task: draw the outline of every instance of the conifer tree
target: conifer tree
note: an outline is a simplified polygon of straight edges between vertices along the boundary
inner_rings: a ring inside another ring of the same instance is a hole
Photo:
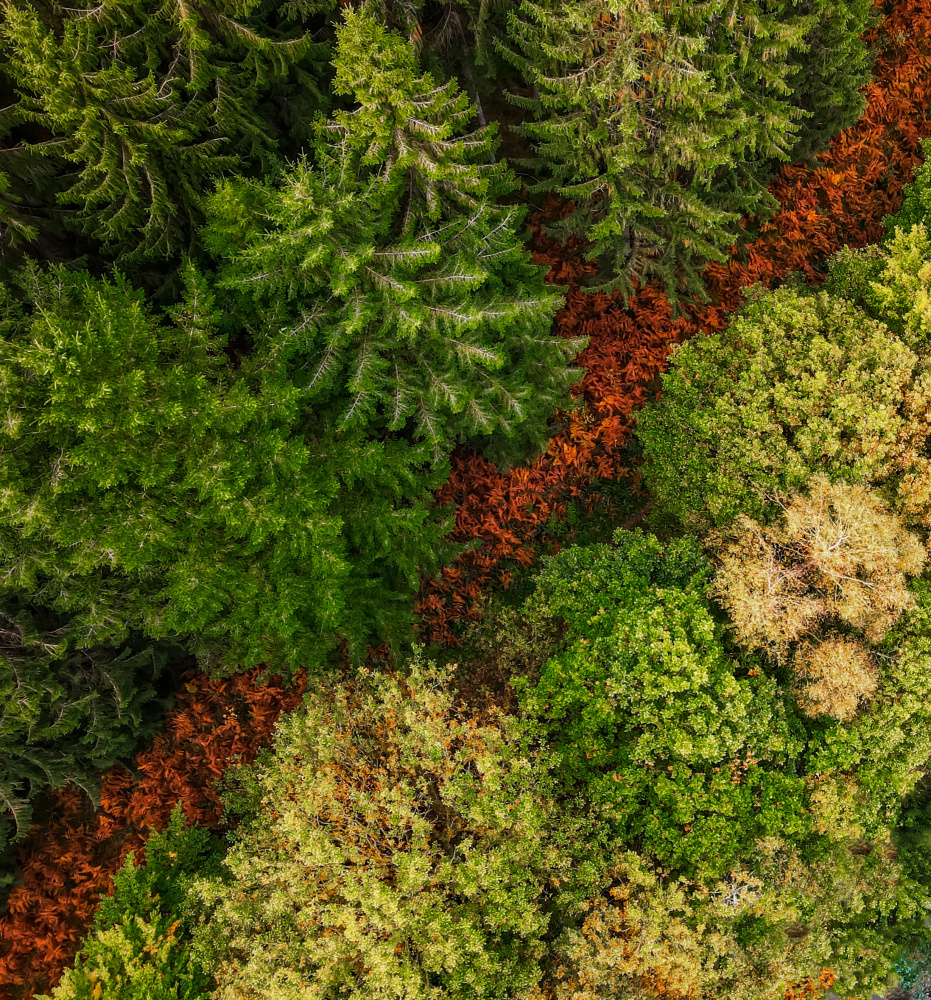
[[[652,276],[662,281],[675,311],[681,290],[705,296],[698,274],[708,260],[724,260],[729,246],[741,240],[740,216],[769,216],[778,206],[750,165],[758,161],[787,160],[798,132],[798,119],[813,114],[789,103],[793,53],[806,49],[806,36],[818,23],[818,11],[801,12],[785,3],[776,12],[757,0],[705,0],[687,3],[629,2],[526,0],[508,13],[509,38],[500,45],[535,90],[534,98],[512,98],[536,117],[521,128],[536,143],[534,166],[542,175],[534,190],[555,190],[574,203],[574,211],[554,229],[561,235],[583,235],[593,242],[592,255],[602,258],[601,290],[620,288],[626,296]]]
[[[215,329],[213,299],[205,280],[189,265],[184,299],[166,321],[151,314],[123,277],[103,282],[59,269],[46,273],[34,266],[19,277],[18,297],[4,291],[0,349],[0,409],[4,444],[0,472],[0,550],[6,567],[1,592],[71,615],[70,628],[79,646],[120,640],[134,629],[154,638],[185,636],[210,667],[229,671],[260,662],[312,666],[346,637],[352,657],[364,654],[366,640],[401,642],[413,619],[409,605],[421,569],[448,555],[446,512],[431,509],[438,476],[423,468],[427,459],[408,446],[347,435],[336,441],[302,419],[298,389],[279,381],[256,388],[236,374],[223,353],[224,339]],[[360,519],[342,530],[349,511]]]
[[[504,164],[493,162],[493,128],[468,129],[474,110],[453,81],[439,86],[429,74],[418,74],[412,46],[365,15],[349,12],[339,32],[334,89],[353,96],[356,106],[322,125],[313,163],[303,160],[277,186],[239,181],[226,182],[211,201],[206,244],[220,264],[220,286],[237,293],[232,322],[244,322],[255,340],[252,364],[265,373],[273,370],[302,388],[305,401],[339,433],[355,428],[399,433],[430,444],[434,463],[442,462],[456,439],[498,434],[499,458],[530,455],[546,441],[546,419],[557,407],[572,408],[568,390],[581,372],[566,366],[583,342],[550,337],[549,326],[560,301],[528,260],[519,229],[525,210],[502,202],[516,185]]]
[[[787,99],[791,105],[809,113],[799,121],[790,157],[792,162],[805,161],[814,162],[814,157],[829,147],[832,138],[858,120],[867,106],[867,98],[860,91],[869,81],[878,50],[866,46],[859,36],[881,20],[881,10],[870,0],[829,0],[783,0],[784,16],[816,14],[816,21],[805,37],[806,48],[792,53],[791,62],[793,69],[787,80],[791,95]]]
[[[120,645],[76,649],[66,616],[8,599],[0,607],[0,773],[0,910],[13,875],[14,845],[28,833],[36,799],[45,787],[61,788],[69,782],[81,786],[97,806],[101,774],[118,761],[129,762],[141,743],[155,732],[172,698],[164,695],[164,678],[175,684],[182,669],[193,666],[193,658],[172,641],[152,642],[135,633]]]
[[[122,262],[173,256],[191,247],[195,227],[202,222],[202,202],[215,177],[224,171],[248,169],[271,170],[277,164],[272,131],[260,111],[259,102],[273,86],[295,86],[291,71],[304,74],[297,82],[306,88],[315,62],[325,59],[328,50],[294,22],[258,8],[257,0],[244,0],[228,9],[207,3],[177,5],[107,0],[86,9],[5,4],[0,27],[10,72],[21,97],[19,112],[55,137],[28,148],[68,165],[78,178],[60,197],[71,209],[77,229],[100,240]],[[314,9],[314,3],[290,5],[298,10]]]

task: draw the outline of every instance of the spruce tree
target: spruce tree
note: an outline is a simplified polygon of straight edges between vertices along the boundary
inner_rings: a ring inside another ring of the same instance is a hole
[[[412,622],[410,599],[419,582],[417,571],[448,554],[441,537],[450,530],[443,511],[432,511],[432,494],[440,481],[408,447],[346,435],[338,441],[302,421],[299,389],[279,381],[256,387],[236,372],[223,354],[224,338],[214,329],[214,300],[204,278],[188,265],[184,300],[167,318],[155,316],[121,276],[105,282],[57,269],[47,273],[33,266],[21,275],[15,290],[4,290],[0,350],[0,409],[4,444],[0,469],[0,550],[6,569],[1,592],[70,615],[70,629],[78,646],[120,641],[133,629],[155,638],[183,636],[210,668],[235,671],[239,664],[315,665],[345,636],[352,656],[364,655],[366,642],[402,641]],[[368,535],[343,529],[342,511],[361,510]]]
[[[253,337],[252,367],[299,385],[306,403],[336,432],[389,433],[430,445],[434,464],[442,463],[455,441],[491,436],[496,458],[522,458],[539,451],[546,439],[546,420],[558,407],[571,408],[569,389],[580,373],[566,366],[582,342],[552,338],[548,330],[560,300],[528,260],[519,228],[526,210],[505,200],[517,185],[505,165],[492,159],[494,128],[469,129],[474,110],[453,81],[439,86],[429,74],[419,74],[412,46],[365,15],[348,12],[338,34],[334,89],[352,96],[356,106],[321,125],[313,163],[305,158],[276,186],[238,180],[225,183],[211,201],[206,243],[218,261],[220,286],[235,293],[231,322],[243,322]]]
[[[28,832],[37,800],[45,787],[60,788],[71,782],[83,788],[97,807],[101,775],[116,762],[129,763],[139,746],[156,731],[173,698],[165,693],[165,681],[174,686],[183,670],[193,666],[193,658],[173,641],[151,642],[135,632],[122,644],[76,649],[66,616],[9,598],[0,605],[0,772],[0,910],[13,877],[15,846]]]
[[[792,54],[793,70],[787,81],[791,94],[788,100],[793,105],[811,114],[801,119],[790,154],[791,162],[806,161],[814,163],[814,157],[829,147],[832,138],[858,120],[866,108],[867,99],[860,91],[869,81],[878,50],[865,45],[859,36],[881,20],[881,12],[871,0],[793,0],[784,0],[783,9],[789,15],[789,3],[796,14],[816,14],[815,24],[806,35],[806,48]]]
[[[107,0],[86,9],[5,4],[0,25],[10,73],[20,94],[18,113],[54,136],[46,142],[26,143],[31,152],[56,159],[62,170],[78,177],[59,197],[72,211],[74,228],[101,241],[108,253],[124,263],[175,256],[191,248],[195,229],[202,221],[202,202],[217,175],[232,170],[270,171],[276,167],[275,135],[260,106],[274,88],[310,91],[329,50],[285,14],[259,10],[256,0],[243,0],[230,10],[207,3],[176,5]],[[301,12],[315,4],[291,4]]]
[[[706,297],[698,274],[709,260],[724,261],[730,244],[741,241],[740,216],[768,216],[778,207],[760,175],[746,164],[789,158],[799,129],[798,120],[813,113],[792,105],[789,79],[797,69],[792,54],[806,50],[806,38],[818,22],[818,11],[803,13],[785,3],[776,12],[759,0],[707,0],[688,2],[574,0],[569,3],[525,0],[508,13],[509,36],[500,47],[535,90],[534,98],[511,98],[535,116],[519,129],[535,142],[536,156],[531,165],[541,174],[534,190],[555,190],[574,203],[574,211],[553,229],[561,235],[581,235],[593,241],[592,255],[603,259],[599,290],[621,289],[626,297],[652,276],[661,280],[676,311],[680,290]]]

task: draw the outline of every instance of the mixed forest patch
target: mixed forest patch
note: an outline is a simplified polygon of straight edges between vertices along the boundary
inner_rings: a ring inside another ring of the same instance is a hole
[[[2,403],[0,638],[0,995],[11,1000],[238,997],[577,1000],[922,995],[931,895],[931,592],[928,587],[931,474],[931,299],[931,13],[914,0],[501,3],[310,2],[70,7],[13,0],[0,8],[0,396]]]

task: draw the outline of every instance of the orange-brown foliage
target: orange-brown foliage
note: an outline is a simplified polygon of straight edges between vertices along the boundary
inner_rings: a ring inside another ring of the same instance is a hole
[[[231,761],[252,762],[260,746],[269,740],[279,714],[298,705],[306,678],[299,674],[293,687],[285,688],[276,677],[263,687],[255,684],[257,669],[217,682],[198,675],[179,695],[175,708],[167,715],[165,729],[135,761],[138,777],[119,765],[109,770],[103,782],[100,809],[93,813],[84,794],[72,787],[53,793],[58,803],[51,823],[33,829],[20,852],[24,884],[11,892],[8,911],[0,917],[0,997],[26,999],[55,987],[65,967],[72,962],[101,898],[112,886],[112,878],[131,849],[140,861],[144,854],[144,841],[149,832],[163,828],[178,801],[190,820],[218,829],[222,808],[215,783]]]
[[[482,539],[482,547],[466,553],[422,589],[417,607],[423,639],[453,646],[458,641],[449,626],[457,618],[476,618],[478,597],[494,576],[507,585],[514,560],[526,566],[534,561],[551,515],[565,515],[567,501],[598,479],[633,475],[624,452],[636,410],[646,399],[650,385],[665,368],[670,346],[699,332],[723,329],[729,312],[741,303],[740,288],[759,281],[770,287],[792,271],[802,271],[812,283],[823,281],[822,260],[846,244],[859,248],[883,237],[882,218],[900,208],[903,189],[924,157],[919,142],[931,134],[931,8],[921,0],[900,0],[895,3],[876,2],[886,17],[863,37],[870,44],[883,40],[886,46],[876,62],[873,81],[864,88],[869,104],[860,121],[834,139],[815,169],[802,165],[783,165],[770,187],[782,207],[748,249],[746,263],[741,262],[735,246],[727,263],[709,265],[704,275],[711,303],[673,323],[665,296],[651,285],[640,290],[626,311],[618,296],[588,295],[578,285],[595,267],[584,259],[585,244],[575,239],[564,245],[543,235],[542,226],[566,208],[551,198],[531,221],[533,260],[550,267],[549,281],[568,285],[566,304],[556,317],[556,335],[589,335],[589,345],[575,361],[587,370],[578,390],[585,405],[568,419],[564,414],[548,451],[529,467],[502,474],[489,462],[462,450],[453,455],[451,479],[437,492],[438,501],[457,503],[454,540]]]
[[[782,1000],[811,1000],[811,998],[820,996],[823,992],[828,990],[835,984],[837,977],[831,969],[823,968],[820,973],[817,982],[809,978],[792,984],[787,985]]]

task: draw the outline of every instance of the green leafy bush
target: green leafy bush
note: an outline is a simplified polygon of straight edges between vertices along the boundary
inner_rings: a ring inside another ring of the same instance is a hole
[[[822,473],[832,480],[879,483],[891,474],[906,421],[900,409],[915,377],[919,358],[880,322],[865,315],[856,305],[822,291],[809,295],[788,286],[769,292],[756,285],[727,328],[719,334],[697,337],[676,349],[663,380],[662,398],[646,406],[638,419],[638,432],[644,453],[643,478],[658,501],[685,524],[697,527],[727,524],[741,512],[760,520],[767,508],[762,495],[768,491],[790,492],[802,488],[813,473]]]
[[[560,760],[561,779],[591,801],[621,844],[634,845],[646,856],[687,875],[721,876],[734,864],[748,840],[777,833],[804,835],[809,826],[803,816],[805,786],[784,764],[802,749],[773,679],[735,663],[724,648],[721,627],[701,589],[708,572],[696,543],[688,538],[665,547],[652,536],[617,531],[614,545],[573,549],[550,560],[538,579],[538,601],[547,613],[565,617],[572,646],[546,663],[537,685],[520,684],[522,709],[544,722]]]

